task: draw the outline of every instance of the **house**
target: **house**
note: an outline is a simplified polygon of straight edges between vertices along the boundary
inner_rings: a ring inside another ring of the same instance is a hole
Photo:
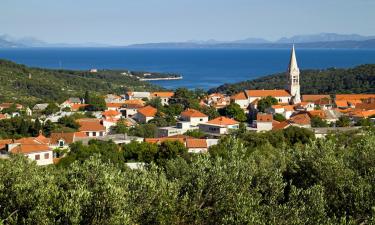
[[[174,96],[174,92],[153,92],[150,94],[150,98],[160,98],[162,106],[163,105],[168,105],[169,99],[173,97]]]
[[[11,118],[10,117],[10,115],[6,113],[5,114],[1,114],[0,112],[0,120],[7,119]]]
[[[1,103],[0,106],[0,111],[4,110],[2,109],[7,109],[13,107],[14,105],[15,109],[20,110],[24,107],[23,106],[19,104],[15,103]]]
[[[145,107],[138,109],[138,111],[134,117],[137,121],[142,123],[146,123],[154,118],[157,112],[157,109],[151,106],[145,106]]]
[[[125,95],[126,100],[131,100],[140,99],[138,100],[146,99],[150,99],[150,92],[127,92]]]
[[[225,107],[230,104],[230,98],[223,95],[224,94],[218,93],[212,93],[205,98],[204,102],[208,105],[213,107],[217,109],[220,109]]]
[[[86,137],[86,134],[81,132],[68,132],[70,133],[62,132],[59,132],[55,133],[51,133],[49,146],[53,149],[59,148],[62,149],[68,149],[70,144],[74,143],[78,137]]]
[[[295,115],[294,114],[291,118],[290,116],[289,122],[291,123],[291,125],[303,128],[311,128],[311,120],[310,116],[306,113],[299,113]]]
[[[371,109],[373,110],[356,110],[353,112],[349,114],[351,118],[353,118],[354,121],[357,121],[361,119],[365,119],[370,117],[375,116],[375,109]]]
[[[102,112],[102,117],[105,119],[109,119],[118,120],[120,119],[122,114],[120,112],[113,110],[109,110]]]
[[[205,123],[200,123],[199,125],[199,129],[203,132],[214,135],[219,135],[226,134],[232,129],[238,129],[239,127],[239,122],[227,117],[222,116],[217,118],[216,118]]]
[[[205,153],[207,152],[209,147],[217,144],[218,143],[218,139],[198,139],[183,135],[176,135],[171,137],[157,138],[145,138],[145,142],[157,144],[161,144],[162,142],[169,141],[178,141],[185,145],[185,146],[188,150],[189,153]]]
[[[107,94],[104,99],[106,103],[121,103],[125,101],[125,99],[124,99],[120,96],[113,94]]]
[[[107,110],[111,110],[120,111],[120,109],[126,104],[122,103],[106,103],[106,106]]]
[[[176,123],[176,126],[163,127],[159,127],[157,130],[157,136],[160,137],[167,137],[177,135],[181,135],[190,130],[193,130],[200,129],[196,126],[192,126],[190,122],[186,121],[180,121]]]
[[[266,131],[272,130],[273,124],[273,115],[271,114],[262,113],[258,113],[257,116],[256,122],[257,132]]]
[[[21,139],[16,140],[11,143],[7,144],[7,152],[13,154],[22,154],[31,159],[36,161],[37,165],[46,165],[53,164],[53,151],[51,147],[49,147],[49,143],[50,143],[49,139],[40,134],[38,137],[21,138]]]
[[[103,125],[99,119],[93,118],[82,118],[84,119],[80,119],[76,120],[80,126],[79,130],[80,132],[84,132],[88,137],[98,137],[105,136],[106,134],[106,129]]]
[[[266,113],[275,114],[279,114],[283,115],[286,119],[289,119],[291,115],[295,112],[294,105],[272,105],[272,106],[266,109],[265,111]]]
[[[46,103],[41,103],[43,104],[37,104],[33,107],[33,111],[40,111],[38,112],[45,110],[48,106],[50,104]]]
[[[204,123],[208,122],[208,116],[201,112],[197,110],[188,108],[180,114],[181,120],[191,122],[189,123],[193,126],[197,126],[200,123]]]

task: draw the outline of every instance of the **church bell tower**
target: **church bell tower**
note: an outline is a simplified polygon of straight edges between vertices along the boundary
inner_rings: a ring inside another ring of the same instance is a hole
[[[300,89],[300,83],[299,85],[300,76],[299,78],[300,72],[297,63],[296,55],[295,53],[295,49],[294,45],[293,45],[290,59],[287,76],[288,84],[287,83],[287,88],[291,95],[292,96],[291,103],[296,104],[301,102]]]

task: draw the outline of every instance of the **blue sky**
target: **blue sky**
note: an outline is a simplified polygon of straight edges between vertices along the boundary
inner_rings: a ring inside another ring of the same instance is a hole
[[[260,37],[274,40],[284,36],[291,36],[297,34],[310,34],[323,32],[350,33],[356,33],[364,35],[374,35],[375,22],[375,0],[0,0],[0,32],[18,37],[31,36],[50,42],[82,43],[87,42],[94,42],[121,45],[135,43],[213,39],[222,40],[234,40],[252,37]]]

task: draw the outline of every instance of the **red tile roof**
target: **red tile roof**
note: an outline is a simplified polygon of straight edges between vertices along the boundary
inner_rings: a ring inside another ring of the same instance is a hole
[[[348,102],[345,100],[335,100],[335,103],[337,107],[344,108],[348,107]]]
[[[193,138],[189,139],[186,139],[186,147],[189,148],[207,148],[207,143],[206,139],[198,139]]]
[[[272,122],[273,120],[273,115],[271,114],[258,113],[257,116],[257,122]]]
[[[73,104],[71,106],[71,110],[73,111],[77,111],[81,109],[79,108],[83,108],[89,105],[90,104]]]
[[[295,115],[290,118],[289,120],[293,123],[301,125],[307,125],[311,124],[311,120],[308,114],[304,113],[300,113],[300,114]]]
[[[188,117],[209,117],[203,113],[200,112],[200,111],[193,109],[187,108],[189,109],[187,109],[181,113],[181,116]]]
[[[269,96],[276,97],[289,97],[291,96],[289,92],[286,90],[277,89],[273,90],[246,90],[246,92],[247,96],[252,97],[265,97]]]
[[[239,124],[239,122],[237,122],[237,121],[230,118],[229,118],[222,116],[221,116],[207,122],[208,124],[221,125],[232,125]]]
[[[174,92],[152,92],[151,95],[152,97],[156,97],[169,98],[174,96]]]
[[[50,135],[51,140],[51,144],[58,144],[59,140],[63,139],[65,143],[70,144],[74,142],[75,132],[66,133],[62,132],[58,133],[51,133],[51,137]]]
[[[85,119],[81,119],[77,120],[80,126],[79,131],[85,132],[94,131],[104,131],[106,130],[104,126],[101,123],[99,119],[83,118]]]
[[[17,145],[10,150],[12,154],[13,153],[19,153],[26,154],[36,152],[51,151],[47,143],[42,143],[35,138],[34,137],[30,137],[28,138],[22,138],[14,141],[14,143],[18,143],[20,145]]]
[[[126,103],[106,103],[106,107],[109,108],[120,108]]]
[[[242,91],[238,93],[232,96],[231,95],[231,99],[236,100],[246,100],[248,99],[244,91]]]
[[[138,114],[139,113],[146,117],[154,117],[156,115],[157,111],[157,109],[151,106],[147,106],[145,107],[144,107],[138,110]]]
[[[117,111],[113,110],[106,110],[108,111],[104,111],[102,114],[102,116],[107,117],[113,117],[121,115],[121,113]]]
[[[4,140],[0,140],[0,150],[5,149],[5,148],[7,144],[11,144],[12,143],[12,139],[2,139]]]
[[[330,95],[302,95],[302,100],[308,102],[314,102],[321,99],[325,98],[329,99],[331,98]]]
[[[375,94],[337,94],[336,96],[336,100],[344,100],[348,101],[353,100],[359,100],[371,98],[375,98]]]
[[[286,120],[287,121],[283,121],[277,124],[278,123],[273,123],[273,127],[272,130],[281,130],[286,128],[290,126],[290,122]]]

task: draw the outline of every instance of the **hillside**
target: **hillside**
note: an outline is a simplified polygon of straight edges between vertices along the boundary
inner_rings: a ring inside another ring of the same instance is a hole
[[[346,69],[341,69],[331,68],[324,70],[302,70],[300,76],[301,90],[302,94],[312,94],[325,93],[329,94],[342,93],[375,93],[375,64],[368,64],[366,65],[362,65],[354,68]],[[209,90],[210,93],[214,92],[218,92],[230,94],[238,92],[245,89],[281,89],[285,88],[286,82],[286,73],[280,73],[255,79],[232,84],[225,84],[216,88]]]
[[[120,71],[100,71],[96,73],[90,73],[86,71],[60,70],[56,70],[36,68],[32,68],[4,60],[0,60],[0,102],[8,101],[24,103],[33,103],[41,101],[61,101],[70,96],[82,95],[87,90],[97,94],[115,93],[122,94],[128,90],[156,90],[161,88],[146,82],[141,82],[136,78],[123,75]],[[31,74],[31,79],[28,78]]]

